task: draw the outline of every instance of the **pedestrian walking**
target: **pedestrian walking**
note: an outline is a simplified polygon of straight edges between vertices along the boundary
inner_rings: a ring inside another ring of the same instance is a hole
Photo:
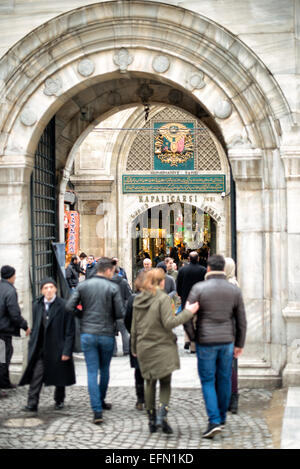
[[[152,268],[152,263],[151,259],[147,258],[146,257],[143,261],[143,269],[141,269],[141,271],[145,271],[146,272],[151,270]]]
[[[160,268],[161,269],[165,272],[164,291],[172,298],[174,298],[176,295],[176,284],[174,278],[167,273],[167,266],[165,262],[166,261],[163,261],[159,263],[156,268]]]
[[[80,261],[77,255],[73,255],[75,256],[72,256],[71,261],[66,270],[66,279],[69,287],[72,292],[77,286],[79,282],[79,275],[81,271],[80,265]]]
[[[238,403],[239,399],[238,388],[238,362],[237,358],[234,358],[232,367],[231,386],[232,384],[231,393],[231,397],[228,410],[234,414],[238,414]],[[231,258],[225,257],[225,272],[227,280],[234,285],[235,285],[239,288],[239,284],[236,278],[236,266],[234,260]]]
[[[186,308],[178,316],[173,316],[172,311],[171,298],[163,291],[164,287],[165,274],[163,270],[158,268],[146,273],[141,287],[142,293],[136,296],[133,303],[133,317],[131,331],[131,350],[133,355],[137,357],[142,376],[146,381],[146,405],[149,418],[149,428],[151,433],[162,427],[163,432],[169,434],[174,432],[167,422],[167,416],[171,390],[171,376],[173,371],[180,368],[180,362],[176,342],[177,338],[172,329],[189,320],[198,309],[198,303],[191,305],[187,303]],[[156,419],[156,384],[159,379],[160,391],[158,415]]]
[[[75,337],[75,329],[74,318],[66,309],[66,304],[65,300],[57,296],[57,289],[56,282],[51,278],[45,278],[41,284],[41,296],[33,303],[33,323],[28,346],[28,364],[22,377],[19,384],[20,386],[29,384],[28,401],[24,410],[30,412],[36,412],[38,408],[40,393],[43,385],[48,386],[55,386],[54,398],[55,404],[55,409],[59,410],[64,407],[65,393],[65,387],[76,383],[74,365],[72,356]]]
[[[119,266],[119,259],[115,257],[112,259],[116,261],[116,271],[118,274],[118,275],[122,277],[126,280],[128,280],[127,275],[125,269]]]
[[[20,337],[20,329],[23,329],[26,333],[27,337],[31,332],[26,320],[22,317],[20,308],[18,302],[18,298],[16,289],[14,285],[16,278],[16,271],[13,266],[5,265],[1,267],[0,296],[0,389],[11,389],[16,387],[11,383],[9,375],[9,368],[13,353],[12,336]],[[7,393],[0,392],[0,397],[7,397]]]
[[[80,317],[81,348],[84,354],[87,368],[88,380],[88,388],[90,399],[92,409],[94,413],[94,424],[101,424],[103,421],[102,411],[111,409],[111,404],[105,402],[106,395],[109,382],[109,377],[110,363],[113,355],[116,320],[123,319],[124,315],[123,303],[118,285],[111,280],[114,274],[115,266],[115,260],[104,257],[97,262],[97,272],[95,276],[79,284],[77,288],[67,303],[67,310]],[[82,312],[78,311],[77,305],[82,304]],[[98,376],[100,370],[100,384],[98,384]]]
[[[95,274],[96,276],[97,268],[97,264],[95,259],[93,255],[89,255],[87,258],[86,271],[86,280],[92,278]]]
[[[128,282],[126,279],[119,275],[119,269],[116,264],[115,268],[115,272],[113,276],[112,281],[116,283],[119,286],[122,300],[123,302],[124,314],[126,311],[127,303],[130,297],[132,296],[132,292]],[[123,355],[129,355],[130,350],[129,349],[129,335],[124,323],[124,318],[118,320],[116,328],[116,336],[120,332],[122,339]],[[116,338],[115,340],[114,347],[113,356],[117,356],[117,351],[118,351]],[[116,257],[112,259],[116,261]]]
[[[200,281],[203,281],[206,273],[206,269],[198,263],[199,259],[198,253],[196,251],[192,251],[189,255],[189,262],[190,263],[179,269],[177,277],[176,285],[178,294],[181,298],[182,307],[183,309],[189,294],[194,284]]]
[[[198,363],[198,371],[201,382],[203,395],[209,422],[207,429],[203,434],[203,438],[212,438],[219,432],[226,423],[226,416],[231,394],[231,378],[233,357],[238,358],[242,353],[245,341],[247,323],[241,290],[236,286],[228,282],[224,271],[225,261],[224,257],[220,255],[215,255],[208,258],[207,267],[206,281],[195,284],[189,294],[188,301],[193,302],[197,301],[200,305],[197,317],[195,331],[191,320],[187,325],[187,329],[191,338],[196,340],[196,348]]]
[[[178,295],[181,299],[181,308],[184,309],[185,304],[189,294],[192,288],[196,283],[200,281],[204,281],[206,270],[203,266],[199,265],[199,257],[197,251],[191,251],[189,255],[189,264],[185,265],[179,269],[176,282],[177,292]],[[185,344],[184,347],[185,350],[190,350],[191,353],[195,353],[195,343],[193,342],[191,343],[186,333],[185,332],[184,337]]]
[[[144,391],[144,379],[141,373],[137,357],[131,353],[131,339],[130,342],[130,362],[131,368],[134,368],[135,386],[137,401],[135,405],[136,409],[140,411],[144,409],[145,400]],[[142,292],[141,288],[142,286],[145,275],[145,272],[140,272],[138,276],[135,281],[135,289],[136,293],[131,295],[127,303],[125,319],[124,320],[125,325],[128,332],[131,333],[132,320],[133,310],[133,306],[134,298]]]
[[[178,274],[177,267],[176,263],[174,263],[173,259],[169,257],[168,256],[165,260],[166,267],[167,271],[167,274],[173,278],[175,282],[176,282]],[[176,267],[176,271],[175,269]]]

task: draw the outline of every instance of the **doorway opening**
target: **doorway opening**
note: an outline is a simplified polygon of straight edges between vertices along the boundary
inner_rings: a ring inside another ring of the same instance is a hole
[[[132,269],[133,279],[135,279],[138,273],[143,267],[143,260],[146,258],[151,258],[153,268],[166,257],[172,257],[179,268],[187,261],[189,252],[197,250],[201,258],[205,258],[209,255],[216,253],[217,239],[217,223],[210,215],[199,208],[193,205],[181,203],[166,203],[148,209],[137,217],[132,224]]]

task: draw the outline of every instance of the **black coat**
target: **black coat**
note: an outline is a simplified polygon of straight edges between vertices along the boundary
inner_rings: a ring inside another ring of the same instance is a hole
[[[133,303],[134,299],[136,296],[136,294],[134,294],[128,299],[127,306],[124,321],[125,326],[130,335],[131,333],[131,329],[133,313]],[[135,369],[139,368],[137,357],[134,357],[131,352],[131,341],[129,342],[130,358],[130,362],[131,368],[135,368]]]
[[[8,336],[20,336],[20,329],[24,329],[26,331],[28,327],[26,320],[21,316],[20,308],[18,302],[17,292],[15,287],[5,279],[0,280],[0,334]]]
[[[72,385],[76,382],[74,365],[72,355],[73,348],[75,337],[75,325],[73,315],[66,310],[64,299],[56,297],[55,301],[50,305],[49,312],[49,317],[47,324],[44,328],[44,344],[43,349],[44,365],[45,369],[44,374],[44,381],[45,385],[64,386]],[[30,383],[35,364],[40,354],[39,339],[40,332],[43,325],[44,303],[44,295],[33,303],[33,324],[28,347],[28,364],[19,385],[25,385]],[[68,361],[61,360],[62,354],[71,357]]]
[[[179,269],[177,279],[176,281],[177,291],[178,294],[181,298],[182,307],[184,308],[185,303],[192,288],[194,284],[200,281],[203,281],[205,277],[206,271],[205,267],[202,266],[197,263],[195,264],[191,263],[186,265]]]
[[[66,277],[69,287],[72,288],[77,286],[79,282],[79,278],[80,268],[79,264],[75,264],[71,262],[68,266],[66,270]]]
[[[115,274],[111,280],[119,286],[122,299],[124,308],[125,312],[126,311],[127,303],[129,299],[132,295],[132,292],[128,282],[126,279],[117,274]]]
[[[91,264],[88,264],[86,266],[86,280],[91,278],[95,276],[97,273],[97,266],[96,262],[90,265]]]

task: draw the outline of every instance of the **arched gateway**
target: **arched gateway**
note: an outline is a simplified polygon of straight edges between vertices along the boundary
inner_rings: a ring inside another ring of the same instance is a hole
[[[288,243],[286,228],[286,179],[279,149],[281,131],[291,125],[289,108],[277,83],[264,65],[237,37],[208,19],[184,9],[156,2],[116,2],[112,1],[81,8],[57,17],[33,31],[8,51],[0,62],[0,73],[4,84],[1,119],[0,162],[2,220],[0,233],[4,260],[16,266],[18,273],[18,289],[25,316],[30,309],[30,268],[31,260],[30,183],[38,142],[51,119],[55,117],[56,188],[63,187],[62,182],[67,180],[72,159],[81,142],[96,125],[117,111],[142,104],[175,106],[204,121],[229,161],[236,187],[236,231],[239,280],[245,297],[249,327],[246,351],[241,374],[255,382],[279,383],[282,369],[290,361],[286,349],[285,323],[282,311],[293,298],[288,288],[288,280],[286,258]],[[86,191],[97,193],[99,202],[107,202],[108,193],[114,210],[120,193],[122,174],[116,173],[117,177],[98,178]],[[142,212],[146,201],[136,196],[132,218]],[[178,175],[185,176],[191,170],[189,181],[199,178],[199,171],[194,168]],[[113,240],[117,221],[117,217],[111,226]],[[115,155],[110,167],[119,167]],[[112,241],[108,249],[114,253],[116,244]],[[208,208],[214,211],[214,204],[207,201]],[[128,221],[124,221],[122,230],[128,229]]]

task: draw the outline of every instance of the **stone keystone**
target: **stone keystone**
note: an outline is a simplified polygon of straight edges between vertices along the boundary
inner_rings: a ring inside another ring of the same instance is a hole
[[[128,67],[133,61],[133,57],[130,55],[128,50],[124,48],[121,48],[114,56],[113,60],[115,64],[119,67],[121,73],[125,73],[126,72]]]

